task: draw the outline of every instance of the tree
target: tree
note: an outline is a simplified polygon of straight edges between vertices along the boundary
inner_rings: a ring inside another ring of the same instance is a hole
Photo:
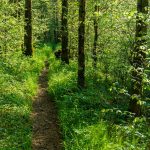
[[[67,64],[69,64],[69,57],[68,42],[68,17],[67,19],[68,15],[68,0],[62,0],[62,49],[61,60]]]
[[[94,35],[95,33],[94,37],[93,52],[92,56],[93,54],[93,68],[96,69],[97,65],[97,51],[96,53],[97,48],[98,36],[98,20],[99,6],[97,5],[95,5],[94,20]]]
[[[54,4],[55,2],[54,11],[54,23],[55,27],[54,32],[54,41],[56,44],[60,41],[59,36],[59,24],[58,11],[58,0],[53,0],[55,1]]]
[[[84,48],[85,38],[84,40],[85,32],[85,0],[80,0],[79,5],[79,21],[78,36],[78,87],[83,88],[85,87],[85,57]]]
[[[24,28],[25,32],[24,37],[24,54],[27,56],[32,56],[33,52],[32,43],[32,0],[25,0],[25,24]]]
[[[131,93],[131,97],[129,106],[129,110],[134,113],[137,115],[135,116],[140,116],[141,114],[141,107],[139,103],[142,99],[143,88],[142,84],[143,80],[143,75],[145,66],[145,62],[147,49],[147,25],[146,21],[148,12],[148,0],[138,0],[137,5],[137,9],[136,28],[135,43],[134,48],[132,54],[132,68],[133,66],[132,73],[132,80]]]

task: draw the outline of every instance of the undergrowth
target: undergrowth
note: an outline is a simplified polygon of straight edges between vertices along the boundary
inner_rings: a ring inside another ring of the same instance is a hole
[[[127,111],[128,96],[122,93],[117,95],[113,92],[112,87],[107,84],[104,80],[100,80],[94,84],[92,79],[93,74],[88,68],[90,68],[88,65],[86,75],[87,79],[87,86],[85,89],[81,90],[77,88],[77,83],[76,79],[77,73],[77,62],[73,61],[70,62],[70,65],[66,65],[62,64],[59,60],[55,60],[54,56],[51,54],[50,60],[49,87],[49,91],[50,95],[54,97],[56,103],[59,111],[58,111],[62,132],[64,149],[67,150],[149,150],[149,144],[150,132],[145,118],[133,118],[132,114]]]
[[[32,108],[32,99],[35,94],[36,94],[38,86],[38,77],[42,68],[44,67],[44,60],[46,60],[49,54],[50,48],[47,46],[42,46],[40,47],[35,49],[34,55],[32,58],[23,56],[20,51],[13,54],[11,53],[7,53],[7,56],[3,57],[0,61],[0,115],[1,113],[0,120],[0,150],[30,150],[31,148],[32,123],[30,117],[31,112]]]

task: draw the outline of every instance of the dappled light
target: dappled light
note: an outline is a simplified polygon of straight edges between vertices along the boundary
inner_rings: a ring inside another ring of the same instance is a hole
[[[150,150],[150,47],[150,14],[149,0],[81,0],[1,0],[0,5],[0,150]]]

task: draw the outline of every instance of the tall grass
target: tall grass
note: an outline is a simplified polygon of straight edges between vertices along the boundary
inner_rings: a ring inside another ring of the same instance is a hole
[[[30,150],[31,148],[32,123],[30,117],[30,116],[32,109],[32,99],[35,94],[36,96],[38,85],[38,77],[42,68],[44,67],[44,60],[46,60],[48,56],[50,49],[51,51],[50,47],[45,46],[41,46],[40,48],[35,49],[34,56],[31,58],[23,56],[20,52],[17,52],[6,57],[0,60],[0,67],[1,65],[0,72],[0,115],[0,149],[3,150],[21,150],[25,149],[26,150]]]
[[[62,131],[64,148],[66,150],[147,150],[149,149],[148,145],[150,136],[148,126],[144,118],[136,118],[133,120],[130,116],[128,121],[126,117],[128,114],[127,109],[127,101],[123,101],[124,97],[123,96],[117,104],[113,104],[112,102],[116,96],[108,90],[109,85],[104,80],[100,80],[94,84],[92,77],[93,73],[87,63],[87,70],[86,74],[87,80],[87,88],[83,90],[79,90],[76,85],[77,71],[77,63],[71,60],[70,65],[63,65],[59,60],[55,60],[54,56],[51,54],[50,60],[49,85],[49,92],[51,96],[53,96],[58,107],[59,117]]]

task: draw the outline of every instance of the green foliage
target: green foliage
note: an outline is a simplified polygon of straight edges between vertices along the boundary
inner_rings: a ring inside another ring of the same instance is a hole
[[[143,95],[139,102],[142,106],[145,118],[134,118],[133,114],[128,112],[128,105],[130,96],[131,80],[130,71],[132,70],[131,65],[131,58],[134,53],[131,53],[134,47],[136,13],[136,1],[132,0],[121,1],[117,0],[112,1],[106,0],[97,1],[89,0],[86,1],[85,41],[86,63],[86,88],[82,91],[77,88],[77,60],[78,38],[78,6],[78,1],[69,1],[68,21],[69,37],[69,45],[70,55],[72,59],[69,65],[65,65],[55,60],[54,56],[48,46],[37,46],[40,41],[55,41],[55,30],[57,33],[57,38],[60,39],[61,19],[61,0],[43,0],[33,1],[33,43],[35,50],[33,58],[25,57],[22,54],[22,50],[24,34],[24,1],[19,1],[5,0],[1,0],[0,11],[0,102],[0,115],[1,113],[0,128],[1,138],[0,145],[2,150],[31,149],[31,128],[32,124],[29,117],[31,112],[31,100],[36,93],[37,87],[37,78],[44,64],[44,60],[49,57],[50,66],[49,79],[49,92],[51,96],[55,98],[58,108],[63,137],[63,143],[66,150],[145,150],[149,149],[150,132],[148,128],[150,101],[150,63],[149,59],[150,55],[150,51],[144,52],[147,56],[143,78]],[[92,53],[94,37],[94,28],[93,21],[95,17],[98,19],[99,37],[97,47],[97,66],[96,70],[92,68]],[[150,31],[148,28],[148,35],[142,39],[148,39],[147,46],[150,47]],[[94,12],[94,5],[98,5],[100,10],[96,15]],[[50,46],[54,49],[60,49],[60,46],[54,44]],[[132,98],[138,98],[138,95],[133,95]],[[149,24],[149,14],[146,24]],[[147,48],[145,45],[141,49]]]
[[[50,95],[54,98],[58,108],[59,117],[62,131],[63,138],[63,142],[65,150],[129,150],[144,150],[148,147],[150,130],[149,132],[147,121],[143,118],[137,118],[133,119],[133,115],[128,112],[127,99],[129,95],[126,89],[123,89],[121,85],[114,83],[111,88],[106,84],[108,84],[103,77],[99,82],[98,80],[96,85],[94,84],[92,78],[93,74],[89,66],[86,72],[87,82],[87,88],[82,91],[76,88],[77,65],[75,61],[70,61],[70,66],[61,64],[59,61],[55,60],[54,56],[52,54],[49,62],[51,62],[49,78],[49,91]]]
[[[21,51],[23,47],[24,41],[24,1],[19,0],[17,1],[3,0],[1,1],[0,12],[0,56],[1,58],[1,55],[7,57],[8,53],[12,52]],[[46,41],[50,42],[50,33],[49,28],[50,24],[49,21],[51,17],[50,4],[49,2],[43,1],[37,0],[39,1],[32,1],[32,10],[33,14],[32,16],[33,36],[33,43],[34,47],[39,41]]]
[[[3,0],[1,1],[0,12],[0,54],[6,55],[6,52],[14,52],[18,50],[21,46],[23,38],[23,18],[22,14],[23,10],[23,6],[22,2],[14,3],[12,1],[12,3],[7,0]],[[19,8],[20,12],[21,17],[17,16],[17,12]]]
[[[16,53],[9,58],[0,60],[1,67],[0,70],[0,112],[1,116],[0,123],[0,135],[1,139],[0,144],[0,149],[6,150],[27,149],[31,149],[32,122],[31,121],[30,116],[32,108],[32,100],[33,96],[37,93],[37,89],[38,83],[37,84],[39,74],[41,70],[44,66],[44,61],[47,57],[50,50],[50,48],[46,46],[39,48],[36,49],[35,54],[33,58],[28,58],[24,56],[19,53]]]

